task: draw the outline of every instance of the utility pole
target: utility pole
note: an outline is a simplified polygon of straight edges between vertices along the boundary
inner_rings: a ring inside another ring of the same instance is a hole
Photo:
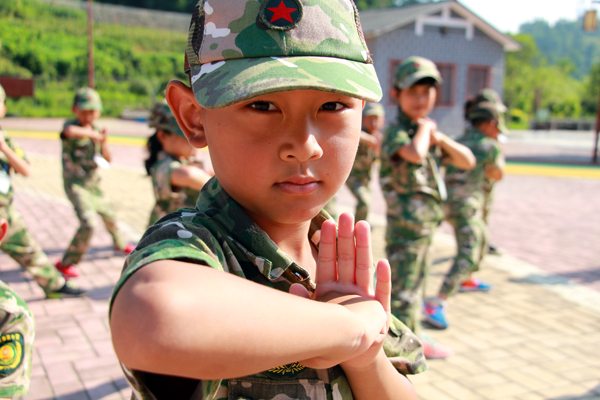
[[[88,6],[88,84],[90,88],[94,89],[95,87],[94,57],[93,52],[94,45],[93,34],[93,13],[92,0],[87,0]]]

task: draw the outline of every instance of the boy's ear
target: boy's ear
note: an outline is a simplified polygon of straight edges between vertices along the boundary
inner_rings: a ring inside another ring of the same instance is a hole
[[[202,108],[195,99],[192,89],[179,81],[173,80],[168,83],[166,94],[166,99],[180,127],[186,136],[189,142],[193,147],[200,148],[206,147],[207,145],[202,118]]]
[[[392,87],[389,92],[389,95],[395,100],[397,100],[399,94],[399,90],[397,88],[393,87]]]
[[[6,234],[8,229],[8,223],[6,219],[0,219],[0,242],[2,241]]]

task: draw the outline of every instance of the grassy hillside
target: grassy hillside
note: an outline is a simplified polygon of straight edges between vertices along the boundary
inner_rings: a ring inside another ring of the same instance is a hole
[[[7,100],[8,113],[24,116],[51,116],[62,117],[70,115],[70,108],[74,90],[78,87],[87,85],[87,15],[84,11],[30,0],[0,0],[0,38],[2,42],[0,53],[0,74],[24,77],[36,77],[36,99]],[[109,24],[94,24],[96,87],[103,99],[106,116],[118,116],[124,109],[146,109],[150,107],[155,93],[164,82],[174,78],[184,79],[183,64],[186,35],[169,31]]]

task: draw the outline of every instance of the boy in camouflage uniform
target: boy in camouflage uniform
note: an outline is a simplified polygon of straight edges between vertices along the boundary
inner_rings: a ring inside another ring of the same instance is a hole
[[[108,134],[106,129],[101,129],[93,122],[99,117],[102,110],[102,104],[99,94],[91,88],[80,88],[75,95],[72,110],[76,118],[65,123],[61,132],[63,177],[64,188],[69,200],[73,205],[80,225],[62,259],[56,262],[56,267],[66,277],[78,277],[79,273],[76,267],[87,251],[94,230],[97,225],[97,213],[101,216],[106,227],[112,237],[115,250],[121,251],[127,254],[131,252],[134,247],[127,243],[118,229],[116,217],[113,207],[100,188],[100,177],[97,170],[99,166],[106,168],[111,159],[111,155],[107,142]]]
[[[156,203],[151,213],[149,226],[153,225],[162,217],[183,207],[194,208],[201,189],[211,176],[204,168],[201,161],[197,161],[193,155],[196,150],[190,145],[167,104],[163,103],[156,103],[152,110],[150,120],[150,126],[157,129],[156,133],[148,139],[147,147],[149,152],[149,157],[146,161],[146,169],[152,180]]]
[[[25,302],[4,282],[0,281],[0,399],[6,399],[26,395],[29,389],[31,373],[33,346],[35,331],[35,324],[33,315]],[[9,228],[6,219],[0,217],[0,243],[5,236]]]
[[[381,90],[358,23],[358,12],[351,0],[264,0],[224,0],[217,2],[199,1],[192,18],[186,56],[192,89],[175,80],[168,86],[167,101],[192,146],[209,148],[215,175],[202,189],[195,209],[179,209],[148,229],[134,252],[129,256],[111,302],[110,321],[114,347],[138,399],[277,399],[324,400],[416,398],[413,387],[403,374],[420,372],[426,368],[419,340],[400,322],[389,317],[390,269],[386,261],[378,262],[375,292],[369,226],[364,220],[354,225],[352,214],[341,214],[336,246],[336,226],[321,209],[345,182],[358,149],[363,101],[379,101]]]
[[[473,156],[469,150],[438,131],[435,122],[427,117],[435,104],[438,86],[442,80],[435,64],[430,60],[420,57],[409,57],[397,69],[392,94],[399,106],[397,121],[386,130],[382,145],[380,179],[382,190],[387,203],[387,214],[386,251],[392,267],[392,313],[417,333],[421,333],[422,290],[429,274],[428,254],[434,233],[443,218],[441,204],[446,195],[444,183],[440,176],[439,166],[441,162],[471,169],[474,163]],[[425,348],[425,356],[429,358],[445,358],[451,354],[451,350],[422,333],[421,337]]]
[[[0,218],[7,220],[9,224],[6,238],[0,245],[0,249],[10,256],[24,269],[29,272],[44,291],[48,298],[59,298],[64,295],[75,296],[81,296],[86,292],[80,289],[72,282],[67,283],[61,274],[54,268],[41,248],[28,230],[22,217],[12,204],[14,196],[11,176],[14,171],[27,176],[31,171],[23,150],[8,137],[6,136],[4,131],[0,127]],[[5,102],[5,90],[0,85],[0,119],[6,113]]]
[[[380,131],[383,127],[385,123],[385,112],[381,104],[375,103],[367,103],[363,109],[362,128],[358,150],[352,170],[346,182],[346,184],[354,196],[357,200],[355,215],[355,221],[366,220],[367,218],[371,201],[371,195],[369,185],[371,178],[372,165],[379,155],[381,146],[382,135]]]
[[[437,298],[431,302],[445,304],[445,300],[457,291],[489,291],[491,286],[472,277],[472,273],[478,271],[480,263],[487,250],[487,228],[483,219],[484,187],[486,179],[496,181],[502,178],[502,170],[504,166],[504,159],[497,140],[498,134],[507,132],[496,105],[489,102],[480,102],[468,109],[468,119],[472,124],[458,141],[469,148],[476,157],[476,167],[467,171],[451,166],[447,167],[446,182],[448,189],[448,199],[445,205],[447,219],[454,228],[457,243],[458,253],[450,270],[444,280]],[[446,329],[448,325],[445,308],[443,307],[437,314],[426,314],[428,322],[441,329]]]

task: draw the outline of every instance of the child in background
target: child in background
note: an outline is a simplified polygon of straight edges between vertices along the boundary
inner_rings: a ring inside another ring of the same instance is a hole
[[[107,168],[111,158],[111,153],[107,143],[108,134],[106,130],[98,127],[94,122],[100,115],[102,110],[102,104],[99,94],[91,88],[80,88],[75,94],[72,110],[76,118],[66,122],[60,135],[62,143],[62,159],[64,188],[69,200],[73,205],[80,225],[62,259],[56,262],[56,268],[67,278],[80,276],[76,266],[88,250],[93,232],[97,225],[97,215],[101,216],[106,227],[112,237],[115,250],[128,254],[135,248],[127,243],[118,228],[114,208],[100,188],[100,178],[97,167]]]
[[[197,148],[208,146],[215,175],[202,189],[196,207],[170,214],[148,229],[134,252],[128,258],[112,298],[110,320],[113,344],[137,398],[186,399],[416,399],[415,390],[402,373],[418,373],[426,368],[419,340],[400,322],[389,317],[390,269],[386,261],[379,261],[374,292],[370,228],[364,220],[354,225],[352,214],[341,214],[337,237],[335,223],[320,210],[343,185],[351,169],[359,142],[363,102],[380,100],[381,91],[358,21],[358,13],[352,1],[250,0],[225,0],[213,2],[199,1],[193,15],[186,54],[192,88],[173,80],[167,91],[167,100],[190,144]]]
[[[24,269],[31,274],[48,298],[59,298],[63,296],[81,296],[86,292],[79,289],[75,283],[66,281],[62,275],[53,267],[46,255],[29,231],[22,217],[13,205],[14,192],[12,186],[12,175],[14,171],[28,177],[30,170],[30,166],[22,149],[7,136],[0,127],[0,217],[9,222],[5,240],[0,245],[0,249],[10,256]],[[4,89],[0,85],[0,119],[4,117],[6,110],[5,101],[6,95]]]
[[[474,103],[470,101],[467,113],[471,125],[458,141],[469,148],[476,157],[476,167],[470,170],[459,169],[452,166],[447,167],[446,182],[448,189],[448,198],[445,204],[447,219],[454,228],[457,243],[458,253],[450,270],[444,279],[443,284],[434,303],[444,303],[447,298],[455,293],[457,289],[463,292],[489,291],[491,286],[473,277],[473,273],[479,270],[480,263],[487,250],[487,231],[483,216],[485,181],[490,180],[495,182],[501,179],[505,162],[497,140],[500,133],[507,133],[507,129],[501,120],[497,105],[489,102]],[[440,312],[434,315],[426,315],[428,323],[445,330],[449,325],[447,321],[446,311],[443,307]]]
[[[156,128],[156,132],[148,138],[147,147],[150,156],[145,161],[146,172],[152,177],[153,188],[156,200],[156,204],[151,213],[149,224],[151,226],[164,216],[181,208],[185,207],[194,208],[200,191],[206,182],[210,179],[211,175],[203,169],[202,162],[195,159],[196,149],[190,145],[174,117],[167,103],[156,103],[152,110],[150,118],[150,126]]]
[[[422,290],[429,273],[428,253],[434,233],[443,219],[441,203],[445,199],[446,191],[439,169],[440,163],[454,165],[468,170],[474,166],[474,157],[468,148],[456,142],[437,130],[437,124],[427,116],[435,105],[438,85],[442,82],[440,74],[433,62],[421,57],[410,57],[400,64],[396,73],[394,87],[391,91],[392,96],[399,106],[397,121],[385,131],[382,145],[380,181],[387,204],[387,216],[386,249],[392,270],[392,313],[422,338],[426,358],[447,358],[451,353],[451,349],[434,341],[421,331]]]
[[[357,200],[355,215],[355,221],[367,220],[371,199],[371,195],[369,186],[373,162],[376,160],[380,153],[382,136],[381,130],[385,123],[385,112],[382,105],[378,103],[366,103],[362,115],[362,128],[358,150],[352,170],[346,182],[346,184],[354,196]]]

